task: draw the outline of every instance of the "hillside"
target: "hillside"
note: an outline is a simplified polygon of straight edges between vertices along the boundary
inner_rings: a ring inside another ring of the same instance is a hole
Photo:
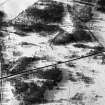
[[[105,96],[104,92],[105,88],[105,81],[104,77],[105,73],[105,53],[103,52],[104,48],[100,43],[95,36],[99,36],[99,33],[96,35],[97,30],[91,30],[89,26],[99,25],[98,22],[93,22],[93,18],[94,16],[92,10],[93,9],[89,4],[89,6],[85,3],[76,2],[72,5],[57,1],[39,0],[22,12],[15,18],[9,21],[9,25],[10,26],[6,27],[7,31],[3,31],[4,37],[2,38],[3,42],[3,47],[2,52],[3,56],[2,77],[2,84],[1,88],[2,100],[0,100],[3,105],[104,105],[105,100]],[[101,21],[100,24],[104,26],[104,22]],[[91,0],[85,0],[89,2]]]

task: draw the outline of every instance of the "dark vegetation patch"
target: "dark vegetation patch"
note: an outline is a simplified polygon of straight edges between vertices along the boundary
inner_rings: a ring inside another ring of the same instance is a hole
[[[90,34],[86,31],[82,29],[80,30],[78,30],[71,34],[69,33],[64,32],[63,29],[52,41],[52,43],[55,45],[65,45],[69,43],[78,42],[92,42],[93,40],[93,39]]]
[[[105,1],[103,0],[98,0],[97,6],[97,10],[103,13],[105,13]]]
[[[39,32],[53,33],[59,30],[59,27],[56,25],[48,25],[40,23],[34,23],[31,25],[17,24],[18,25],[15,24],[16,29],[17,29],[23,32],[36,32],[41,33]]]
[[[38,69],[37,73],[40,78],[48,79],[49,80],[53,80],[55,85],[56,85],[56,82],[60,82],[62,78],[62,75],[59,75],[63,72],[58,68],[55,67],[50,70],[49,69],[45,71],[39,70]]]
[[[8,75],[9,73],[8,67],[9,69],[11,66],[10,62],[9,64],[3,64],[3,68],[2,73]]]
[[[46,69],[46,71],[40,70],[38,70],[36,74],[34,75],[36,75],[38,79],[43,79],[41,80],[43,81],[38,81],[37,79],[37,82],[32,81],[28,82],[25,82],[20,79],[20,80],[16,78],[13,80],[12,78],[12,82],[16,85],[14,85],[15,89],[14,94],[18,100],[22,100],[25,104],[26,105],[32,104],[41,103],[47,102],[47,99],[45,99],[44,95],[47,89],[53,89],[55,85],[56,87],[57,85],[62,79],[62,73],[60,69],[55,67],[51,69]],[[43,84],[40,86],[37,84],[39,83]],[[43,80],[44,79],[46,79],[46,81]]]
[[[86,6],[84,6],[76,16],[83,22],[87,22],[93,19],[92,7]]]
[[[95,93],[90,93],[92,94],[88,96],[84,93],[77,92],[72,98],[70,98],[72,103],[78,105],[85,105],[87,101],[88,102],[91,104],[91,101],[93,103],[94,102],[98,102],[96,101],[100,98],[102,98],[102,96],[100,96]]]
[[[102,64],[105,64],[105,54],[100,55],[102,56],[101,60],[102,58]]]
[[[77,66],[71,62],[65,64],[69,67],[75,68]]]
[[[98,53],[100,54],[96,54],[99,56],[101,54],[102,56],[102,53],[99,53],[100,52],[104,51],[104,47],[102,46],[95,46],[94,48],[93,46],[93,50],[92,48],[88,54],[87,52],[87,55],[92,54],[94,54]]]
[[[67,33],[63,32],[62,32],[58,34],[55,38],[51,40],[51,44],[52,43],[55,45],[64,45],[74,42],[72,41],[76,41],[75,40],[72,34]]]
[[[92,7],[91,3],[89,3],[78,1],[80,4],[82,3],[85,5],[80,5],[76,4],[76,5],[72,10],[72,14],[73,12],[74,17],[76,20],[75,21],[81,22],[85,23],[88,22],[93,19],[94,14],[92,9],[94,8]]]
[[[92,78],[84,75],[84,74],[77,72],[76,74],[84,83],[89,84],[93,84],[94,82]]]
[[[82,48],[93,49],[93,47],[87,45],[81,44],[74,44],[73,46],[78,48]]]
[[[69,72],[68,75],[68,80],[69,80],[73,82],[78,82],[82,81],[86,84],[93,84],[94,82],[92,78],[84,75],[85,74],[83,74],[79,72],[73,73],[75,72]]]
[[[82,0],[80,1],[91,3],[95,3],[97,1],[95,0]]]
[[[18,57],[22,55],[22,53],[18,51],[13,51],[13,56],[18,56]]]
[[[22,58],[13,64],[11,68],[7,68],[12,70],[10,71],[8,72],[11,74],[15,74],[20,73],[26,70],[29,65],[33,62],[40,60],[42,59],[38,57],[27,57],[29,58],[26,57],[24,58]],[[13,68],[14,69],[12,69],[12,68]]]
[[[3,33],[1,31],[0,33],[0,37],[4,37]]]
[[[88,45],[82,44],[75,44],[72,46],[79,48],[92,49],[100,51],[104,49],[103,47],[99,46],[95,46],[93,47]]]
[[[80,30],[75,31],[73,34],[74,37],[77,42],[79,41],[79,42],[83,41],[81,42],[92,42],[93,40],[93,39],[90,33],[82,29],[78,29]]]
[[[0,11],[0,29],[3,27],[5,22],[4,23],[5,13],[2,11]]]
[[[104,47],[102,46],[97,46],[93,47],[96,52],[104,50]]]
[[[52,2],[48,4],[47,4],[47,7],[43,9],[39,9],[35,7],[37,6],[35,6],[36,4],[34,6],[27,9],[26,12],[28,16],[32,16],[36,18],[38,18],[42,20],[42,22],[47,23],[52,23],[56,22],[57,23],[61,23],[62,21],[63,14],[64,10],[63,4],[62,3],[58,3],[53,1],[54,2]],[[43,1],[42,4],[43,5],[45,5],[46,6],[46,4],[43,4]]]
[[[3,11],[0,11],[0,21],[2,21],[5,15]]]
[[[83,101],[84,97],[84,93],[78,93],[78,92],[74,95],[75,96],[71,98],[71,102],[74,104],[79,105],[85,105],[85,103]]]
[[[75,76],[73,72],[69,72],[69,78],[68,79],[73,82],[78,82],[79,79]]]
[[[41,87],[36,84],[37,83],[31,82],[27,83],[19,81],[14,80],[16,81],[14,82],[16,82],[14,88],[15,86],[15,90],[14,94],[18,100],[22,100],[25,104],[26,105],[31,104],[40,103],[44,101],[44,96],[45,88],[43,86]]]
[[[2,11],[0,11],[0,33],[0,37],[4,37],[4,35],[2,31],[1,32],[1,28],[2,30],[4,26],[5,28],[6,24],[6,23],[4,19],[5,17],[5,13]],[[0,45],[1,43],[3,41],[0,41]],[[0,49],[0,51],[1,51],[1,50]]]
[[[14,19],[12,24],[12,21],[9,22],[9,24],[15,27],[16,30],[17,28],[17,32],[21,31],[20,32],[22,36],[26,36],[27,35],[23,32],[39,32],[37,33],[45,32],[47,35],[47,33],[51,34],[57,32],[55,31],[59,30],[59,27],[56,25],[50,25],[50,23],[57,23],[57,24],[62,22],[62,20],[64,13],[64,8],[63,4],[58,2],[52,1],[39,1],[42,3],[37,4],[39,3],[36,3],[32,6],[27,9],[21,13],[20,14],[17,18],[19,19]],[[40,9],[36,7],[41,5],[46,7],[44,9]],[[24,20],[24,16],[26,19],[26,20]],[[23,18],[23,20],[21,19]],[[22,15],[22,18],[21,17]],[[27,19],[27,22],[26,21]]]
[[[85,94],[82,93],[77,93],[74,95],[75,96],[70,99],[74,100],[78,100],[78,101],[83,99],[83,95]]]

